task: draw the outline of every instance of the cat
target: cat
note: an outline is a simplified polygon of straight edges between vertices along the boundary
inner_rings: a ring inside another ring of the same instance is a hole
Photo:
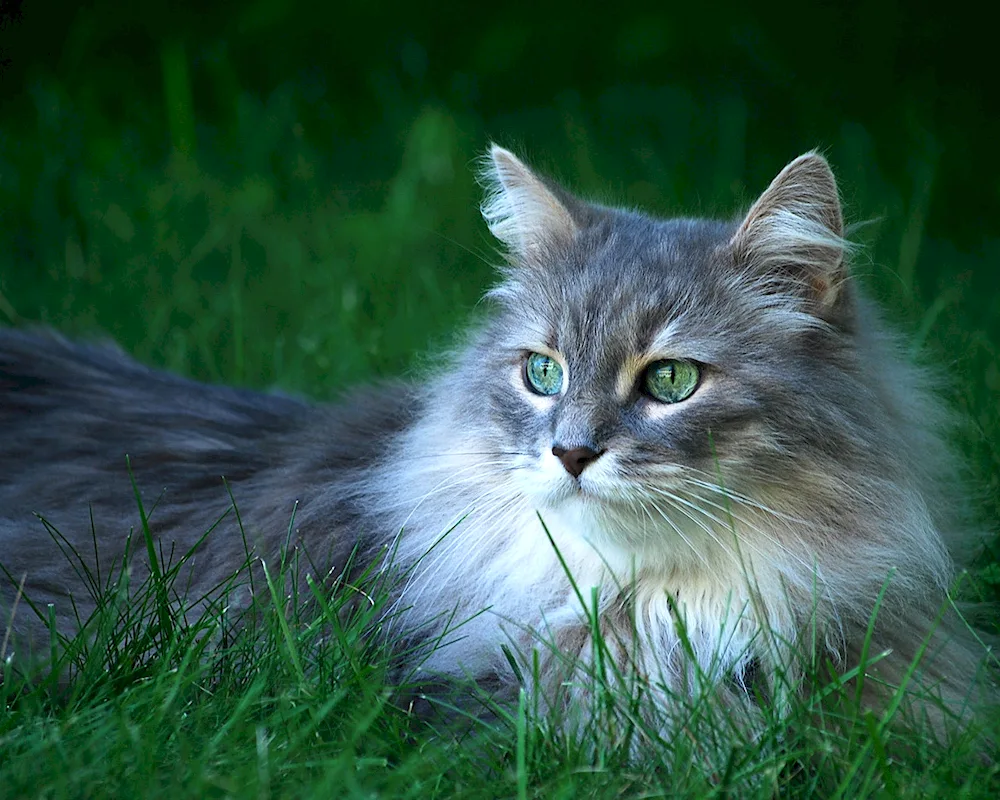
[[[946,712],[963,715],[982,660],[947,607],[948,589],[976,534],[964,522],[956,461],[947,444],[947,416],[851,274],[837,184],[825,157],[812,151],[790,162],[738,220],[666,219],[590,204],[534,171],[506,149],[493,145],[484,161],[484,218],[506,254],[499,284],[486,295],[493,312],[426,382],[358,390],[334,406],[190,381],[139,365],[111,345],[78,344],[46,332],[0,330],[0,559],[8,576],[0,590],[16,649],[47,652],[49,631],[20,595],[41,609],[52,602],[58,631],[71,636],[94,607],[78,574],[35,513],[91,568],[121,559],[127,532],[142,529],[128,465],[161,549],[193,552],[181,581],[196,598],[223,584],[246,558],[247,544],[229,508],[235,502],[253,555],[274,563],[284,544],[303,547],[330,579],[347,567],[395,575],[384,634],[403,653],[401,670],[421,681],[473,679],[510,698],[522,683],[551,708],[571,709],[593,693],[595,659],[608,660],[612,683],[630,675],[663,705],[706,686],[734,709],[781,703],[782,691],[808,691],[809,660],[867,672],[865,703],[878,706],[903,682],[941,698]],[[149,567],[141,546],[130,567],[139,576]]]

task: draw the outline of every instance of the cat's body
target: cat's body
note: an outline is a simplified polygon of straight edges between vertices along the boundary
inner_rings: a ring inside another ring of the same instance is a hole
[[[391,385],[322,409],[289,399],[196,384],[139,367],[118,352],[36,335],[0,330],[0,561],[37,605],[53,602],[64,633],[76,624],[67,596],[86,614],[87,594],[34,511],[92,560],[91,512],[102,559],[119,559],[127,532],[141,526],[124,459],[127,453],[154,533],[164,548],[183,552],[223,515],[234,499],[250,546],[267,561],[292,536],[322,568],[336,575],[357,545],[356,562],[400,571],[387,632],[400,642],[437,640],[410,664],[427,678],[468,676],[510,688],[517,683],[502,644],[521,654],[527,675],[533,646],[540,656],[542,690],[549,699],[587,689],[568,662],[593,659],[593,628],[581,606],[595,600],[603,641],[619,669],[670,690],[689,691],[693,665],[740,703],[779,693],[774,675],[794,683],[796,653],[851,669],[865,653],[888,654],[869,670],[890,683],[901,681],[927,640],[933,647],[918,675],[956,707],[970,688],[978,659],[944,626],[931,635],[953,574],[953,558],[967,543],[940,411],[846,272],[837,188],[823,158],[808,154],[786,168],[740,223],[664,220],[586,205],[538,177],[497,147],[490,168],[495,190],[483,213],[512,256],[490,321],[450,358],[448,369],[422,386]],[[191,559],[192,597],[219,586],[245,559],[244,537],[231,513]],[[45,628],[22,603],[14,619],[15,642],[48,642]],[[1,585],[0,600],[10,609],[17,587]]]
[[[112,345],[79,345],[52,334],[0,331],[0,433],[4,455],[0,488],[2,563],[14,577],[27,575],[25,595],[40,608],[53,601],[63,632],[71,632],[77,613],[66,600],[71,593],[84,618],[94,605],[51,535],[58,532],[96,575],[100,563],[106,572],[121,559],[129,531],[135,532],[137,582],[145,573],[139,507],[131,486],[134,477],[154,534],[175,563],[217,523],[220,524],[188,563],[193,576],[192,598],[226,582],[247,559],[247,549],[269,561],[288,543],[295,545],[302,539],[333,568],[348,559],[358,539],[352,532],[359,514],[348,487],[378,457],[380,443],[398,431],[412,414],[410,389],[386,393],[366,392],[341,409],[311,407],[295,399],[198,384],[138,365]],[[22,605],[15,625],[45,643],[49,632],[27,605]],[[235,499],[245,531],[230,509]],[[3,590],[9,608],[9,585]]]

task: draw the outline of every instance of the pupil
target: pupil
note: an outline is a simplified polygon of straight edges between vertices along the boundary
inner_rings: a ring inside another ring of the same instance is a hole
[[[562,370],[558,363],[551,357],[534,352],[529,359],[527,366],[527,378],[532,387],[540,393],[545,395],[549,395],[557,393],[562,380]]]

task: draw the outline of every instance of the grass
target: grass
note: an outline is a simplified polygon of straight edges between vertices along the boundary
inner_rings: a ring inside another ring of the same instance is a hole
[[[128,587],[128,572],[119,568],[85,576],[98,604],[82,635],[53,647],[59,663],[48,678],[24,679],[13,660],[5,657],[0,732],[2,796],[393,797],[790,797],[948,796],[993,797],[1000,786],[1000,766],[983,761],[978,740],[961,733],[945,747],[921,731],[897,726],[899,707],[880,715],[857,710],[850,672],[839,677],[817,666],[816,690],[780,711],[765,704],[758,724],[748,729],[708,691],[671,698],[672,734],[665,734],[650,697],[596,659],[589,707],[575,726],[522,690],[515,706],[492,706],[489,720],[415,713],[388,679],[392,658],[373,635],[387,607],[386,585],[358,604],[353,588],[340,583],[328,588],[298,578],[308,564],[302,552],[283,553],[277,563],[261,566],[267,586],[240,618],[230,616],[229,596],[248,587],[252,556],[199,614],[183,616],[190,600],[178,582],[187,554],[171,561],[153,547],[153,570],[143,586]],[[133,533],[147,545],[153,541],[145,530]],[[60,533],[48,527],[55,545]]]
[[[350,384],[433,368],[436,349],[472,317],[496,256],[477,215],[478,191],[469,169],[492,133],[503,131],[585,192],[662,211],[728,212],[754,194],[794,151],[748,166],[747,107],[736,97],[699,98],[678,89],[610,87],[590,106],[573,102],[488,125],[473,115],[392,96],[398,127],[369,151],[353,142],[317,144],[307,86],[293,81],[266,95],[234,90],[231,126],[215,132],[197,125],[184,50],[171,43],[161,51],[171,156],[136,128],[102,126],[85,102],[57,82],[38,80],[30,86],[34,118],[0,125],[0,316],[13,323],[43,322],[77,334],[109,333],[141,359],[199,378],[332,397]],[[89,583],[101,601],[87,638],[54,643],[63,681],[24,682],[6,659],[0,694],[0,796],[397,797],[915,796],[996,797],[997,768],[978,759],[973,742],[961,739],[947,747],[893,728],[872,714],[817,714],[821,696],[803,698],[750,739],[711,704],[683,704],[688,724],[667,742],[638,729],[608,738],[605,722],[640,701],[617,689],[596,693],[592,725],[567,735],[525,695],[490,724],[455,726],[421,719],[389,689],[390,658],[367,635],[380,606],[348,605],[351,592],[287,594],[296,558],[268,566],[267,598],[240,628],[220,601],[189,621],[176,611],[188,599],[176,582],[180,562],[157,552],[146,530],[136,530],[130,547],[148,549],[160,569],[124,603],[127,574],[116,565]],[[906,175],[880,170],[866,129],[847,123],[823,134],[856,219],[879,219],[856,234],[868,248],[858,271],[895,318],[916,333],[917,356],[937,365],[944,390],[970,422],[959,434],[991,531],[1000,517],[1000,420],[996,412],[1000,326],[988,272],[1000,253],[1000,242],[985,239],[974,248],[929,229],[938,161],[932,136],[905,141]],[[987,547],[973,567],[977,597],[1000,599],[998,556]],[[817,693],[841,691],[824,673]]]

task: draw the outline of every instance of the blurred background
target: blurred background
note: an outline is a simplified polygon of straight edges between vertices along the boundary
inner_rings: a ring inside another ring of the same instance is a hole
[[[348,384],[417,371],[469,320],[498,256],[477,212],[476,160],[495,139],[586,196],[658,212],[731,215],[749,203],[788,160],[811,147],[824,149],[834,166],[861,251],[856,269],[896,322],[913,336],[913,356],[926,362],[965,421],[960,433],[989,527],[1000,521],[1000,294],[996,291],[1000,252],[1000,87],[991,66],[996,48],[991,26],[940,5],[873,0],[804,7],[799,3],[689,5],[465,4],[256,2],[201,4],[149,0],[142,4],[26,0],[21,19],[0,31],[4,63],[0,77],[0,323],[48,323],[77,335],[110,335],[143,360],[202,378],[331,397]],[[984,563],[984,577],[1000,587],[1000,569]]]

